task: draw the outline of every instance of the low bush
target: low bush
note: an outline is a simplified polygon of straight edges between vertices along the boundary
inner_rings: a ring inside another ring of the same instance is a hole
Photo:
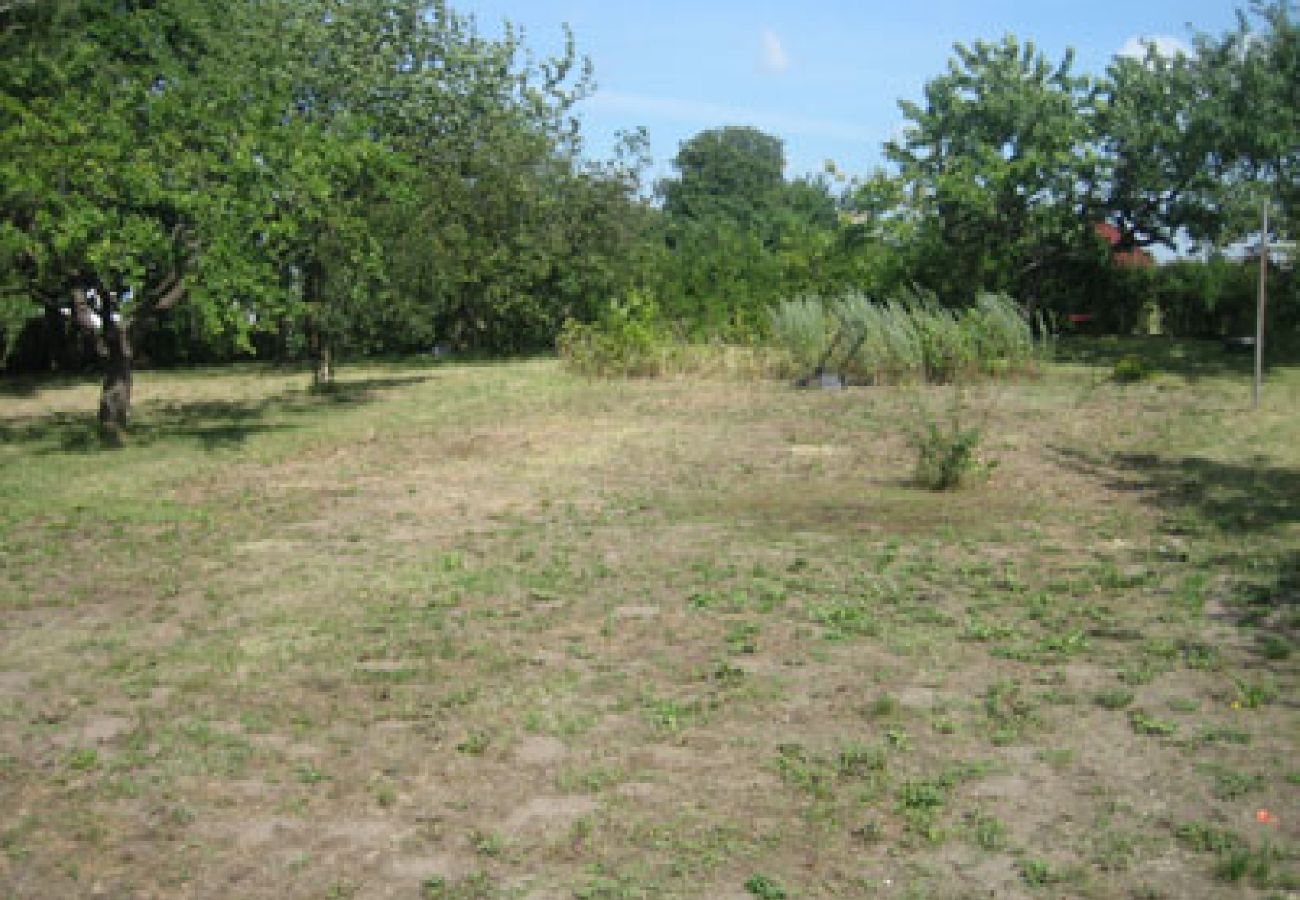
[[[918,408],[916,422],[909,435],[910,442],[917,455],[914,477],[919,485],[933,491],[955,490],[971,477],[991,471],[996,463],[982,459],[976,454],[984,433],[981,427],[964,425],[965,409],[960,392],[954,390],[952,403],[945,414],[937,415],[923,408]]]
[[[557,341],[557,349],[564,366],[571,372],[596,377],[654,377],[689,374],[750,380],[771,377],[788,377],[796,371],[787,353],[769,347],[736,345],[719,341],[691,342],[678,335],[664,321],[654,300],[646,295],[634,292],[625,302],[612,304],[596,323],[566,322]]]
[[[577,373],[596,376],[651,376],[663,374],[672,342],[669,334],[661,322],[658,307],[652,297],[633,291],[625,301],[610,303],[596,323],[583,323],[570,319],[565,323],[557,340],[557,350],[566,367]]]
[[[1116,361],[1112,374],[1113,380],[1119,383],[1132,383],[1144,380],[1151,375],[1151,370],[1140,356],[1133,354],[1128,354]]]

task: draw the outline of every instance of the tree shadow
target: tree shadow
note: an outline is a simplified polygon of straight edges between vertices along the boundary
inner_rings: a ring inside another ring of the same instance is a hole
[[[1151,371],[1180,375],[1189,380],[1233,374],[1247,379],[1253,375],[1254,357],[1251,347],[1214,340],[1174,339],[1166,337],[1116,336],[1095,337],[1065,337],[1057,344],[1055,356],[1058,361],[1111,370],[1121,358],[1137,355]],[[1266,344],[1265,369],[1295,366],[1300,362],[1295,353],[1287,352],[1272,344]]]
[[[1281,639],[1289,645],[1300,636],[1300,550],[1296,550],[1295,527],[1300,524],[1300,469],[1273,465],[1261,457],[1232,464],[1198,457],[1167,458],[1147,453],[1118,453],[1100,456],[1060,447],[1053,448],[1057,460],[1064,466],[1096,478],[1114,490],[1138,492],[1162,512],[1161,529],[1169,534],[1201,536],[1216,548],[1205,564],[1231,576],[1234,586],[1229,605],[1235,622],[1255,629],[1255,642],[1263,655]]]
[[[119,442],[103,435],[93,413],[56,413],[0,419],[0,441],[21,447],[23,452],[37,455],[56,453],[98,453],[128,447],[146,447],[167,441],[195,442],[204,451],[235,449],[253,435],[297,428],[310,417],[334,409],[360,406],[376,400],[385,392],[425,382],[436,376],[428,374],[355,379],[336,382],[325,389],[293,388],[255,400],[156,401],[139,405],[134,411],[131,427]]]

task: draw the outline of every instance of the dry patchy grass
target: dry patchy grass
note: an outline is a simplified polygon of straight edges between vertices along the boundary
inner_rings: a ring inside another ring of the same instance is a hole
[[[996,470],[967,490],[936,495],[911,487],[906,428],[918,405],[942,406],[943,391],[913,388],[800,393],[780,384],[701,380],[600,383],[565,376],[549,361],[495,366],[355,367],[334,395],[309,395],[302,377],[251,369],[143,376],[136,432],[123,450],[99,450],[83,422],[94,392],[82,384],[28,384],[0,396],[0,894],[16,897],[473,897],[1020,896],[1263,897],[1297,890],[1296,656],[1300,479],[1299,372],[1277,371],[1260,414],[1245,409],[1249,385],[1229,371],[1117,387],[1085,365],[1051,367],[1036,379],[969,390]]]

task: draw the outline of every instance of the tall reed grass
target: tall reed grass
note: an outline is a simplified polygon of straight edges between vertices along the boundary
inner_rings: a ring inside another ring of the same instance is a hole
[[[852,381],[875,384],[911,380],[946,382],[978,374],[998,375],[1031,370],[1046,350],[1045,342],[1036,340],[1028,318],[1013,300],[1003,295],[981,294],[971,308],[953,309],[940,305],[932,294],[914,290],[882,303],[860,293],[834,299],[802,298],[781,303],[770,312],[772,343],[808,373],[820,365]]]

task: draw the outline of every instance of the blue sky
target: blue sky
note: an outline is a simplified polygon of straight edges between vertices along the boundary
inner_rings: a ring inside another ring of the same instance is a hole
[[[1102,73],[1110,57],[1141,37],[1188,42],[1194,29],[1218,33],[1234,24],[1234,5],[1222,0],[1066,1],[1054,0],[894,0],[804,0],[800,2],[761,0],[514,0],[452,0],[457,11],[474,14],[483,32],[497,34],[505,18],[524,28],[527,44],[538,53],[554,52],[562,43],[561,22],[573,27],[579,49],[593,61],[599,91],[580,106],[590,156],[608,157],[616,131],[644,125],[650,131],[656,178],[668,174],[679,143],[704,128],[730,124],[753,125],[784,139],[791,176],[819,170],[828,158],[849,174],[865,175],[882,162],[880,147],[904,122],[896,101],[920,98],[924,82],[944,71],[954,42],[999,38],[1008,32],[1034,42],[1058,60],[1068,46],[1077,51],[1076,72]]]

